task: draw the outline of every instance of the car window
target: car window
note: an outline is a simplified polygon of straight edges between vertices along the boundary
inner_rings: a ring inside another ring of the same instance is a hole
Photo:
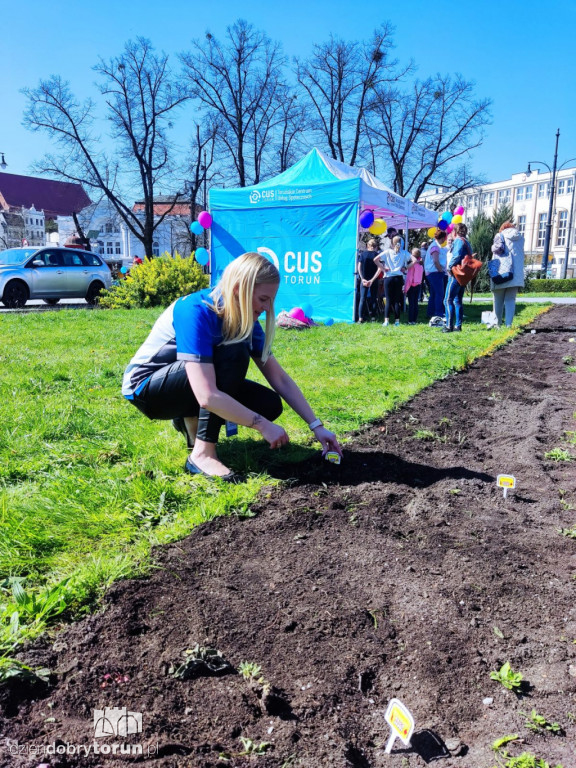
[[[49,251],[43,251],[39,253],[34,256],[34,261],[41,261],[48,267],[59,267],[63,266],[62,255],[60,252],[53,251],[47,250]]]
[[[87,266],[101,266],[102,263],[98,256],[90,252],[82,253],[82,258]]]
[[[84,266],[84,264],[81,257],[78,253],[70,251],[65,251],[63,255],[64,261],[64,266],[70,267],[75,266]]]

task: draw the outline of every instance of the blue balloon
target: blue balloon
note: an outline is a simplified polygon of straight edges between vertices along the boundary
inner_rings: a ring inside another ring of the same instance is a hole
[[[123,274],[127,274],[128,272],[128,268],[124,266],[122,268],[121,266],[120,272]]]
[[[326,327],[327,326],[330,326],[334,324],[334,320],[332,318],[328,318],[325,322]]]
[[[367,229],[373,224],[374,220],[374,213],[370,210],[364,210],[360,215],[359,221],[361,226],[366,229]]]
[[[196,249],[195,254],[196,261],[202,266],[205,266],[209,261],[209,251],[201,247]]]
[[[197,221],[195,221],[190,224],[190,230],[193,234],[197,235],[201,235],[204,231],[204,229],[201,224]]]

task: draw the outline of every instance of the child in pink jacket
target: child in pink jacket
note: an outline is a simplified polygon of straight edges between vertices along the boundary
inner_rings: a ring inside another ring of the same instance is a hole
[[[411,261],[406,273],[403,291],[408,300],[408,325],[415,325],[417,320],[418,312],[418,302],[420,290],[424,272],[420,248],[414,248],[411,253]]]

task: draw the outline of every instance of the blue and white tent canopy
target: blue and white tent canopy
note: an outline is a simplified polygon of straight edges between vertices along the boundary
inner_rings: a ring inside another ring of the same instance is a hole
[[[222,271],[231,260],[248,251],[257,251],[273,261],[279,269],[281,282],[276,302],[277,310],[301,307],[316,319],[354,320],[355,272],[358,249],[359,216],[362,209],[369,209],[392,226],[402,229],[431,227],[437,223],[437,214],[397,195],[364,169],[352,167],[331,159],[315,148],[292,167],[274,178],[254,186],[227,190],[213,189],[210,194],[210,209],[214,219],[211,231],[211,262],[212,282],[217,281]]]

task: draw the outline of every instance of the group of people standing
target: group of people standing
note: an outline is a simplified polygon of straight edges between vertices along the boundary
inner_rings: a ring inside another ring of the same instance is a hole
[[[391,227],[382,249],[375,237],[367,242],[367,250],[361,252],[358,258],[357,270],[360,282],[358,317],[359,323],[376,318],[380,293],[385,297],[384,326],[388,326],[392,317],[396,326],[400,324],[400,317],[404,304],[404,297],[408,299],[408,324],[416,324],[419,304],[426,286],[428,293],[427,317],[445,333],[461,331],[463,319],[463,299],[465,288],[453,274],[453,268],[462,263],[466,256],[472,256],[472,248],[467,238],[468,232],[465,224],[457,223],[449,237],[442,229],[438,228],[431,243],[424,242],[410,253],[404,249],[402,240]],[[506,326],[510,327],[513,319],[517,292],[524,283],[524,261],[523,238],[511,222],[506,220],[493,240],[492,252],[496,255],[505,251],[511,255],[513,262],[513,277],[506,283],[497,285],[491,282],[497,326],[502,323],[504,311]]]
[[[383,326],[388,326],[392,318],[395,325],[399,325],[405,298],[409,301],[409,324],[416,324],[419,298],[423,274],[422,256],[418,247],[410,253],[405,250],[402,238],[398,236],[395,229],[390,228],[383,249],[376,238],[370,239],[367,243],[367,250],[360,252],[358,259],[357,270],[360,283],[358,317],[358,322],[362,323],[375,318],[378,311],[378,301],[383,297],[385,301]]]

